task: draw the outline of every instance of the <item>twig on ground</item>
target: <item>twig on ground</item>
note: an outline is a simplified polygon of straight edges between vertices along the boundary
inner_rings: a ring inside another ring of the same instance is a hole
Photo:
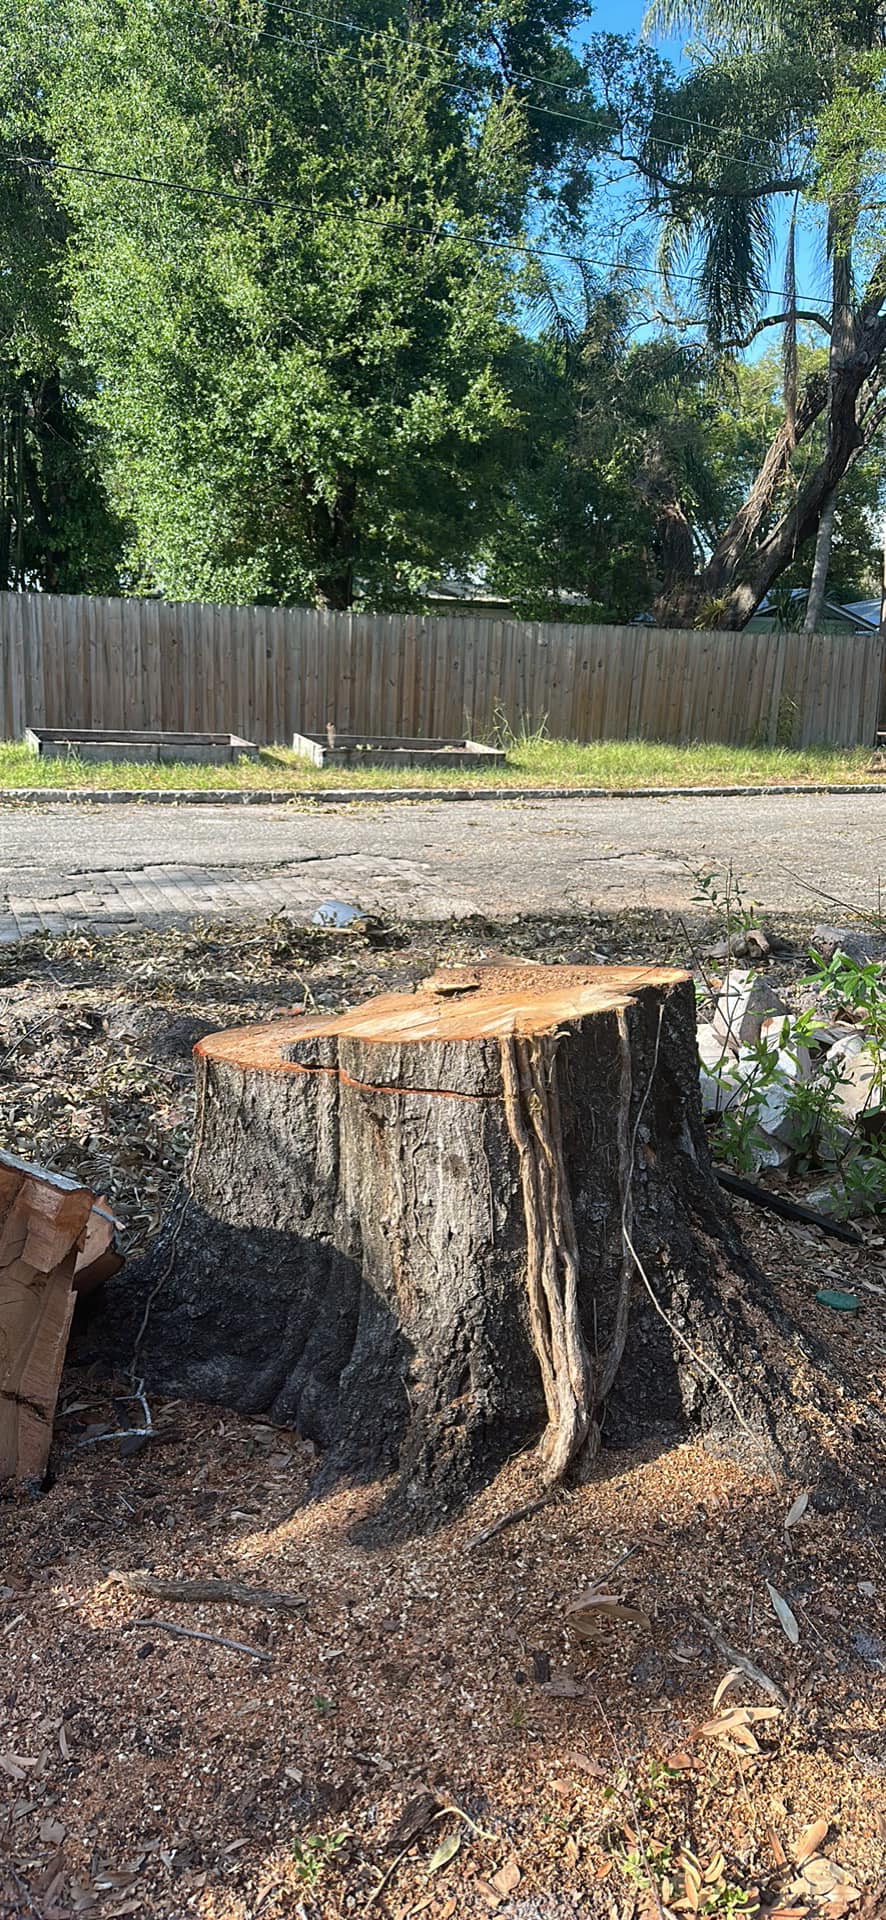
[[[780,1687],[748,1657],[733,1647],[714,1623],[698,1610],[692,1610],[717,1650],[730,1667],[738,1668],[780,1706],[785,1709],[788,1705],[787,1698]]]
[[[550,1503],[560,1488],[550,1487],[532,1499],[509,1510],[493,1522],[470,1537],[466,1544],[468,1550],[486,1543],[508,1528],[530,1517]]]
[[[35,1916],[35,1920],[40,1920],[39,1911],[32,1898],[28,1888],[14,1866],[9,1861],[3,1869],[15,1883],[18,1899],[26,1901],[26,1908],[8,1903],[4,1896],[3,1911],[9,1915],[11,1920],[23,1920],[23,1915],[25,1911]]]
[[[164,1600],[197,1603],[214,1602],[253,1607],[268,1611],[293,1612],[303,1610],[307,1604],[307,1597],[290,1592],[265,1589],[225,1579],[185,1580],[161,1578],[141,1570],[112,1570],[107,1577],[109,1581],[122,1586],[129,1592],[144,1594]]]
[[[374,1888],[369,1895],[363,1909],[364,1914],[370,1912],[381,1893],[393,1876],[397,1868],[406,1857],[415,1843],[415,1835],[388,1866]]]
[[[108,1429],[98,1434],[86,1435],[74,1444],[70,1451],[81,1450],[104,1442],[134,1438],[147,1439],[153,1436],[155,1431],[149,1404],[143,1391],[143,1382],[139,1381],[131,1394],[120,1397],[134,1399],[140,1404],[146,1420],[142,1427],[131,1427],[127,1429]]]
[[[287,1883],[283,1881],[275,1882],[263,1892],[253,1910],[253,1920],[258,1920],[259,1915],[270,1900],[280,1893],[288,1891]]]
[[[641,1543],[637,1543],[624,1552],[602,1573],[594,1578],[589,1584],[589,1591],[604,1585],[620,1567],[641,1550]]]
[[[478,1837],[494,1841],[499,1837],[480,1827],[462,1808],[450,1803],[437,1807],[425,1824],[430,1825],[436,1821],[447,1816],[458,1818]],[[419,1835],[415,1832],[406,1845],[396,1856],[385,1871],[366,1901],[363,1910],[364,1915],[371,1910],[384,1888],[389,1882],[399,1865],[412,1849]]]
[[[134,1427],[126,1429],[110,1429],[98,1434],[85,1436],[73,1444],[71,1451],[83,1450],[105,1442],[118,1441],[133,1438],[147,1438],[153,1430],[142,1427]]]
[[[811,883],[807,876],[799,874],[782,862],[781,867],[784,872],[805,887],[807,891],[828,902],[854,914],[863,924],[874,925],[879,931],[883,932],[883,919],[881,907],[875,912],[859,907],[854,903],[848,902]],[[878,902],[880,897],[880,886],[878,881]]]
[[[270,1662],[272,1656],[266,1650],[222,1636],[155,1618],[137,1618],[124,1623],[128,1626],[142,1630],[161,1630],[175,1636],[190,1638],[216,1645],[239,1652],[259,1660]]]

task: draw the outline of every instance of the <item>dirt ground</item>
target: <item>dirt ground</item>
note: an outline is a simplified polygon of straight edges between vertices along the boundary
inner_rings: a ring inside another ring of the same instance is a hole
[[[592,1479],[483,1545],[474,1536],[520,1498],[528,1464],[519,1458],[446,1530],[380,1550],[354,1546],[352,1531],[382,1497],[376,1486],[309,1498],[314,1452],[295,1435],[213,1409],[154,1402],[148,1442],[99,1438],[143,1419],[116,1384],[71,1365],[63,1385],[50,1482],[37,1496],[21,1490],[0,1502],[0,1916],[45,1920],[132,1915],[168,1920],[332,1920],[345,1915],[449,1920],[496,1913],[504,1920],[620,1920],[750,1912],[878,1920],[886,1911],[886,1566],[877,1513],[883,1470],[886,1266],[882,1223],[868,1223],[857,1249],[740,1206],[740,1227],[795,1318],[819,1340],[845,1386],[844,1425],[823,1437],[832,1456],[850,1446],[865,1478],[854,1494],[775,1486],[683,1442],[600,1454]],[[437,960],[497,949],[544,959],[687,959],[687,931],[675,921],[643,915],[322,934],[288,924],[35,942],[0,950],[0,1123],[4,1145],[81,1178],[113,1200],[130,1253],[145,1245],[170,1200],[190,1141],[193,1105],[190,1047],[202,1032],[311,1002],[330,1007],[421,978]],[[164,1580],[230,1579],[303,1599],[299,1610],[147,1595],[114,1577],[138,1569]],[[640,1616],[603,1620],[593,1640],[578,1638],[566,1609],[593,1584]],[[857,1292],[860,1312],[848,1318],[814,1302],[823,1284]],[[778,955],[778,973],[797,978],[804,926],[778,928],[796,949]]]

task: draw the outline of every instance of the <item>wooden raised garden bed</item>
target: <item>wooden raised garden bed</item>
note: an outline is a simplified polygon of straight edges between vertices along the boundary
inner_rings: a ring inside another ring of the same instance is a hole
[[[398,768],[413,767],[452,768],[471,770],[505,764],[505,753],[469,739],[436,738],[436,739],[336,733],[330,729],[330,733],[293,734],[292,750],[316,766],[358,768],[383,767]]]
[[[35,755],[45,758],[74,758],[89,762],[131,762],[149,764],[186,762],[217,765],[231,764],[241,757],[257,759],[258,749],[254,743],[230,733],[195,733],[156,730],[96,729],[28,727],[25,732],[25,743]]]

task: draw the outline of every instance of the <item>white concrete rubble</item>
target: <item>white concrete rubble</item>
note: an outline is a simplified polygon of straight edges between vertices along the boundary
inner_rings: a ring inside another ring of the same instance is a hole
[[[759,1040],[763,1020],[772,1016],[784,1017],[789,1010],[772,986],[761,976],[751,972],[735,970],[728,975],[717,998],[712,1024],[717,1034],[737,1052],[741,1046],[752,1046]]]

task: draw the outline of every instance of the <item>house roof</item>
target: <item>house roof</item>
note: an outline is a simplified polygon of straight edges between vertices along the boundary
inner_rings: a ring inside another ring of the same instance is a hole
[[[878,631],[880,626],[880,601],[871,599],[842,602],[825,598],[823,605],[823,617],[829,621],[838,621],[857,631]],[[768,594],[760,604],[753,617],[754,622],[764,619],[777,618],[777,608]],[[789,596],[792,603],[802,603],[808,599],[808,588],[794,588]]]

